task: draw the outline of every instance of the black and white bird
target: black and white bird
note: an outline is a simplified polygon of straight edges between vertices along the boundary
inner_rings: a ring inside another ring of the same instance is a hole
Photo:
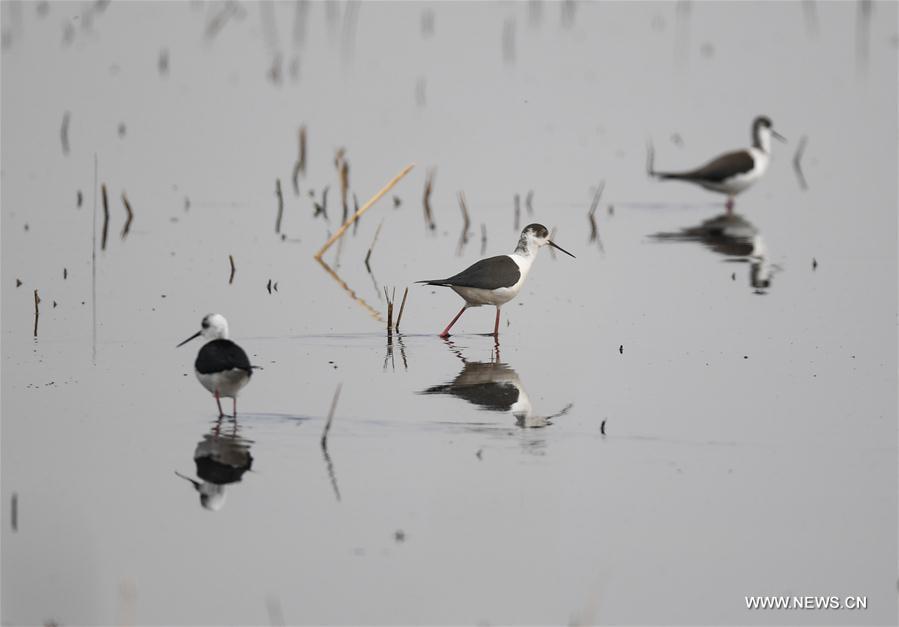
[[[784,137],[774,130],[771,120],[765,116],[759,116],[753,121],[752,128],[753,145],[749,148],[733,151],[720,155],[704,165],[692,170],[680,172],[656,172],[650,163],[649,169],[651,175],[663,180],[675,179],[697,184],[706,189],[728,195],[727,210],[733,210],[734,196],[756,183],[764,174],[768,167],[771,154],[771,141],[772,137],[782,141],[786,141]]]
[[[468,308],[484,305],[496,306],[496,316],[493,336],[498,337],[501,306],[515,297],[520,291],[541,247],[549,245],[571,256],[575,256],[549,240],[548,230],[543,225],[534,223],[525,227],[521,233],[517,247],[511,254],[492,257],[481,260],[459,273],[446,279],[417,281],[424,284],[450,287],[465,300],[465,304],[439,336],[444,338],[448,337],[450,329]]]
[[[179,347],[200,336],[210,340],[199,350],[195,364],[195,374],[202,385],[215,396],[220,418],[224,416],[220,401],[221,397],[229,397],[233,399],[234,418],[238,415],[236,406],[238,393],[250,380],[253,368],[244,350],[228,338],[229,332],[227,320],[221,314],[207,314],[202,321],[200,330],[176,346]]]

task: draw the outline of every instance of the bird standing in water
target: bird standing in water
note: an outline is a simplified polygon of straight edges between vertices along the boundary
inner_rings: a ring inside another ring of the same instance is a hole
[[[252,367],[244,350],[228,338],[229,332],[227,320],[221,314],[209,314],[202,319],[201,330],[177,345],[179,347],[200,336],[210,340],[199,350],[195,364],[195,374],[202,385],[215,396],[220,418],[224,416],[220,401],[221,397],[229,397],[233,399],[233,410],[235,419],[237,415],[236,405],[238,392],[248,383],[252,375]]]
[[[706,189],[726,194],[728,198],[726,205],[729,212],[733,210],[734,196],[756,183],[764,174],[769,164],[771,152],[771,137],[784,141],[787,140],[774,130],[771,120],[765,116],[758,116],[753,122],[752,127],[753,147],[723,154],[696,169],[680,172],[655,172],[650,163],[649,170],[651,175],[662,180],[680,180],[696,184]]]
[[[498,337],[501,306],[515,297],[522,287],[540,248],[549,245],[570,256],[575,256],[549,240],[549,233],[545,226],[534,223],[525,227],[521,233],[518,244],[514,252],[508,255],[501,255],[481,260],[459,273],[446,279],[417,281],[424,284],[450,287],[465,300],[465,304],[439,336],[443,338],[448,337],[450,330],[467,308],[485,305],[492,305],[496,307],[496,316],[493,336]]]

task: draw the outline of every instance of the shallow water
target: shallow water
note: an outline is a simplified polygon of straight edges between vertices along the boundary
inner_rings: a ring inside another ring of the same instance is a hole
[[[210,39],[203,34],[229,4],[113,4],[98,12],[74,4],[5,5],[2,68],[2,621],[6,624],[151,624],[372,623],[887,624],[896,622],[896,215],[896,5],[875,3],[864,49],[856,4],[817,3],[814,22],[799,4],[246,4]],[[450,290],[412,285],[415,280],[452,274],[481,257],[481,224],[487,230],[486,255],[511,251],[517,239],[512,201],[521,194],[520,224],[543,222],[577,259],[542,252],[520,296],[505,307],[497,345],[491,308],[468,310],[447,342],[436,337],[461,304]],[[778,145],[767,177],[737,200],[736,216],[723,217],[722,198],[687,185],[648,180],[644,144],[652,137],[657,167],[686,167],[747,142],[750,120],[766,112],[791,143]],[[192,376],[196,342],[174,349],[209,311],[222,312],[258,370],[239,400],[239,420],[216,422],[215,403]],[[346,146],[351,188],[362,203],[410,161],[417,167],[324,257],[337,280],[311,257],[341,220],[334,154]],[[747,611],[745,595],[867,595],[868,611]],[[98,182],[107,184],[112,216],[107,250],[96,252],[96,300],[91,294],[96,156]],[[400,331],[387,343],[383,286],[400,293],[410,287]],[[308,167],[296,196],[291,185],[299,125],[309,128]],[[421,200],[427,169],[434,168],[434,232],[425,227]],[[472,221],[470,240],[459,253],[458,191],[465,190]],[[595,217],[601,242],[591,241],[587,212],[599,181],[607,182]],[[802,135],[807,135],[803,191],[790,162]],[[337,385],[342,385],[325,451],[319,442]],[[284,193],[283,239],[275,233],[277,177]],[[123,189],[136,215],[124,240]],[[312,212],[326,184],[329,222]],[[34,288],[41,296],[38,338],[33,338]],[[296,6],[307,6],[305,36],[295,29]],[[59,128],[67,110],[69,154],[63,154]],[[282,51],[280,83],[268,75],[277,51]],[[363,262],[380,223],[369,275]],[[158,71],[160,51],[167,51],[168,73]]]

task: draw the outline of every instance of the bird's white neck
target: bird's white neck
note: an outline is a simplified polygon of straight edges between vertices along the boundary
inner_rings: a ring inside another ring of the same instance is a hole
[[[753,147],[766,154],[770,154],[771,150],[771,146],[772,134],[770,128],[764,127],[760,127],[756,129],[753,145]]]

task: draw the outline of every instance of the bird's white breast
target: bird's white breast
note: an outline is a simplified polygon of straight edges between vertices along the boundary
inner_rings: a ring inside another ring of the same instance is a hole
[[[227,397],[236,398],[238,393],[249,381],[250,376],[247,371],[235,368],[229,370],[212,373],[202,373],[195,371],[197,378],[204,387],[214,395],[217,390],[220,397]]]

